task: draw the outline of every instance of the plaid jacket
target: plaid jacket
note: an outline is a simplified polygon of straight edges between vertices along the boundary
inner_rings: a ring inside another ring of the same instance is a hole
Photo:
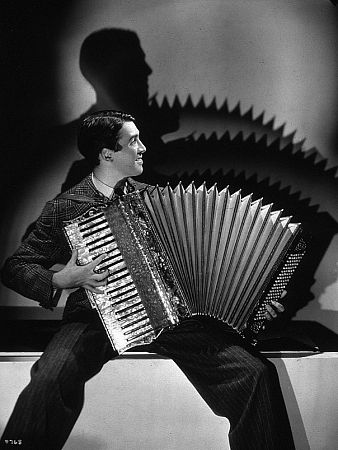
[[[55,292],[52,283],[53,272],[52,267],[56,264],[66,264],[71,256],[71,251],[63,231],[64,222],[74,219],[87,211],[94,203],[78,202],[64,198],[62,194],[51,201],[47,202],[40,216],[36,222],[33,230],[16,251],[5,263],[2,272],[2,280],[5,285],[24,296],[39,302],[42,307],[49,308],[56,306],[61,292]],[[89,197],[101,203],[109,200],[94,187],[90,174],[77,185],[66,193]],[[129,190],[143,190],[147,185],[139,183],[128,177],[127,181]],[[78,296],[83,298],[85,290],[79,289]]]

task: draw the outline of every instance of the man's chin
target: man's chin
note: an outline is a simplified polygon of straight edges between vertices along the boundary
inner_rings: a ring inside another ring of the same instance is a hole
[[[138,176],[142,174],[143,172],[143,166],[139,165],[141,166],[137,167],[133,176]]]

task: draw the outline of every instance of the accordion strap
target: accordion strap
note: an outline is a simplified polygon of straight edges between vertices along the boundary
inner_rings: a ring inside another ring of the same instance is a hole
[[[74,201],[81,203],[100,204],[107,204],[103,200],[97,199],[84,195],[78,194],[65,193],[58,196],[58,199],[62,199]]]

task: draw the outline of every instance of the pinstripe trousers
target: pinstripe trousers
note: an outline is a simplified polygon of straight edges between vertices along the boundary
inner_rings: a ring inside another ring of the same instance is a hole
[[[146,347],[147,350],[171,358],[184,373],[216,415],[227,417],[230,422],[229,438],[231,450],[290,450],[294,448],[290,427],[275,368],[271,363],[243,346],[243,340],[232,333],[226,332],[211,321],[187,321],[173,330],[162,333],[155,342]],[[116,355],[113,351],[103,329],[96,319],[88,320],[64,322],[49,344],[42,356],[32,367],[30,382],[20,395],[2,437],[0,448],[9,448],[5,443],[6,439],[20,439],[22,443],[20,448],[34,450],[54,450],[61,449],[66,441],[81,411],[84,400],[84,390],[85,382],[98,373],[104,364]],[[112,449],[114,445],[112,436]]]

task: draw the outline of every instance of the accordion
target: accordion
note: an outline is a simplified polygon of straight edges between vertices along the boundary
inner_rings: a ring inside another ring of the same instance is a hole
[[[301,236],[300,224],[292,223],[290,217],[282,217],[282,211],[273,211],[272,204],[263,206],[262,199],[253,201],[251,195],[242,197],[240,191],[231,194],[228,187],[219,191],[216,185],[207,190],[205,183],[197,189],[193,182],[185,189],[180,182],[176,187],[149,187],[142,192],[136,191],[115,199],[108,207],[92,206],[85,214],[65,224],[64,231],[71,247],[78,250],[78,264],[86,264],[103,253],[107,257],[95,268],[100,271],[109,270],[107,285],[101,287],[102,293],[98,294],[87,290],[87,294],[92,306],[96,308],[112,345],[117,352],[121,353],[135,346],[150,343],[164,330],[175,326],[185,319],[198,315],[208,316],[222,321],[254,344],[256,334],[264,327],[266,304],[279,299],[305,252],[305,243]]]

